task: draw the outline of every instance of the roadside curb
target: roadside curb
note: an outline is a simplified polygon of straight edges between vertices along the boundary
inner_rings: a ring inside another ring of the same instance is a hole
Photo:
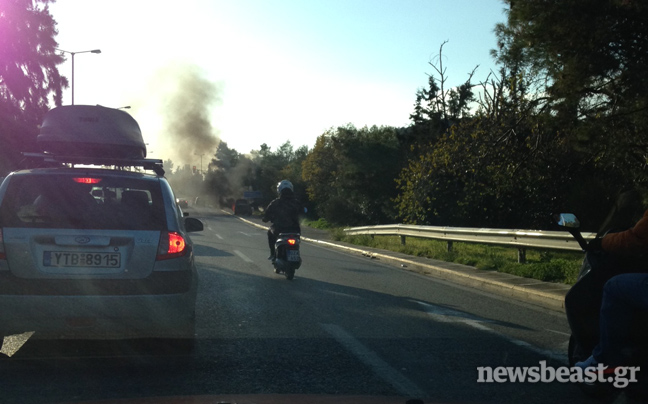
[[[368,248],[364,249],[342,243],[335,243],[302,236],[302,240],[323,246],[360,254],[365,257],[400,266],[401,269],[446,280],[452,282],[486,291],[543,307],[555,311],[564,312],[564,301],[566,293],[570,289],[569,285],[545,282],[537,280],[499,272],[480,270],[470,266],[425,258],[410,256],[395,252]],[[268,231],[268,227],[237,216],[239,220],[258,228]]]

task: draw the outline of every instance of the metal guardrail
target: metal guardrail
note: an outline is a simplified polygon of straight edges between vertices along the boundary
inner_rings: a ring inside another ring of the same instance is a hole
[[[518,262],[526,262],[526,248],[577,251],[583,251],[570,234],[565,231],[548,231],[478,228],[422,226],[397,224],[393,225],[365,226],[343,229],[346,235],[387,235],[400,236],[402,245],[406,245],[406,237],[429,238],[427,239],[443,240],[448,242],[448,251],[452,251],[452,242],[464,242],[504,246],[518,249]],[[582,233],[583,237],[587,240],[594,238],[596,233]]]

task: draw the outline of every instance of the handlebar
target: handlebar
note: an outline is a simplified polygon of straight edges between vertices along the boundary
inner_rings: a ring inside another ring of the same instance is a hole
[[[577,242],[581,248],[582,250],[587,251],[588,249],[588,244],[578,229],[572,228],[567,228],[567,230],[574,238]]]

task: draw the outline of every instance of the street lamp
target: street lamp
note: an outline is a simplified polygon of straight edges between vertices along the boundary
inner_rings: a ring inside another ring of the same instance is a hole
[[[97,49],[84,51],[74,52],[67,51],[60,49],[55,49],[58,51],[71,54],[72,58],[71,59],[72,64],[71,85],[71,105],[74,105],[74,58],[75,54],[82,53],[91,53],[100,54],[101,50]]]
[[[204,156],[204,152],[203,154],[198,154],[196,153],[193,155],[200,156],[200,171],[201,175],[203,173],[202,168],[202,157]]]

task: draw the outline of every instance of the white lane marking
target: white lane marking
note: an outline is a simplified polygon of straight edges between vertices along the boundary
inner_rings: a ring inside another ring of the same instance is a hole
[[[254,261],[251,259],[241,252],[237,250],[233,250],[233,252],[245,261],[249,263],[251,263]]]
[[[371,368],[373,372],[385,381],[393,386],[402,395],[414,397],[423,397],[427,394],[413,382],[378,356],[376,353],[368,348],[342,328],[334,324],[321,324],[319,325],[344,347],[348,351],[359,359],[363,363]]]
[[[1,347],[0,353],[4,354],[9,357],[13,356],[27,341],[27,340],[36,332],[32,331],[19,334],[4,336]]]
[[[223,240],[223,237],[218,234],[215,234],[215,235],[218,239]]]
[[[439,322],[459,322],[475,324],[482,322],[493,322],[488,320],[463,312],[440,306],[435,305],[428,303],[415,300],[409,300],[415,302],[424,307],[425,310],[430,317]],[[474,324],[473,326],[477,328]]]
[[[240,233],[248,237],[251,237],[258,236],[260,235],[256,233],[252,234],[240,231],[237,233]]]
[[[491,321],[484,319],[465,313],[415,300],[410,300],[423,306],[426,312],[435,320],[439,322],[450,322],[461,323],[476,329],[493,334],[513,344],[527,349],[535,353],[552,359],[558,361],[563,362],[567,362],[567,355],[538,347],[524,341],[509,336],[493,329],[484,324]]]

